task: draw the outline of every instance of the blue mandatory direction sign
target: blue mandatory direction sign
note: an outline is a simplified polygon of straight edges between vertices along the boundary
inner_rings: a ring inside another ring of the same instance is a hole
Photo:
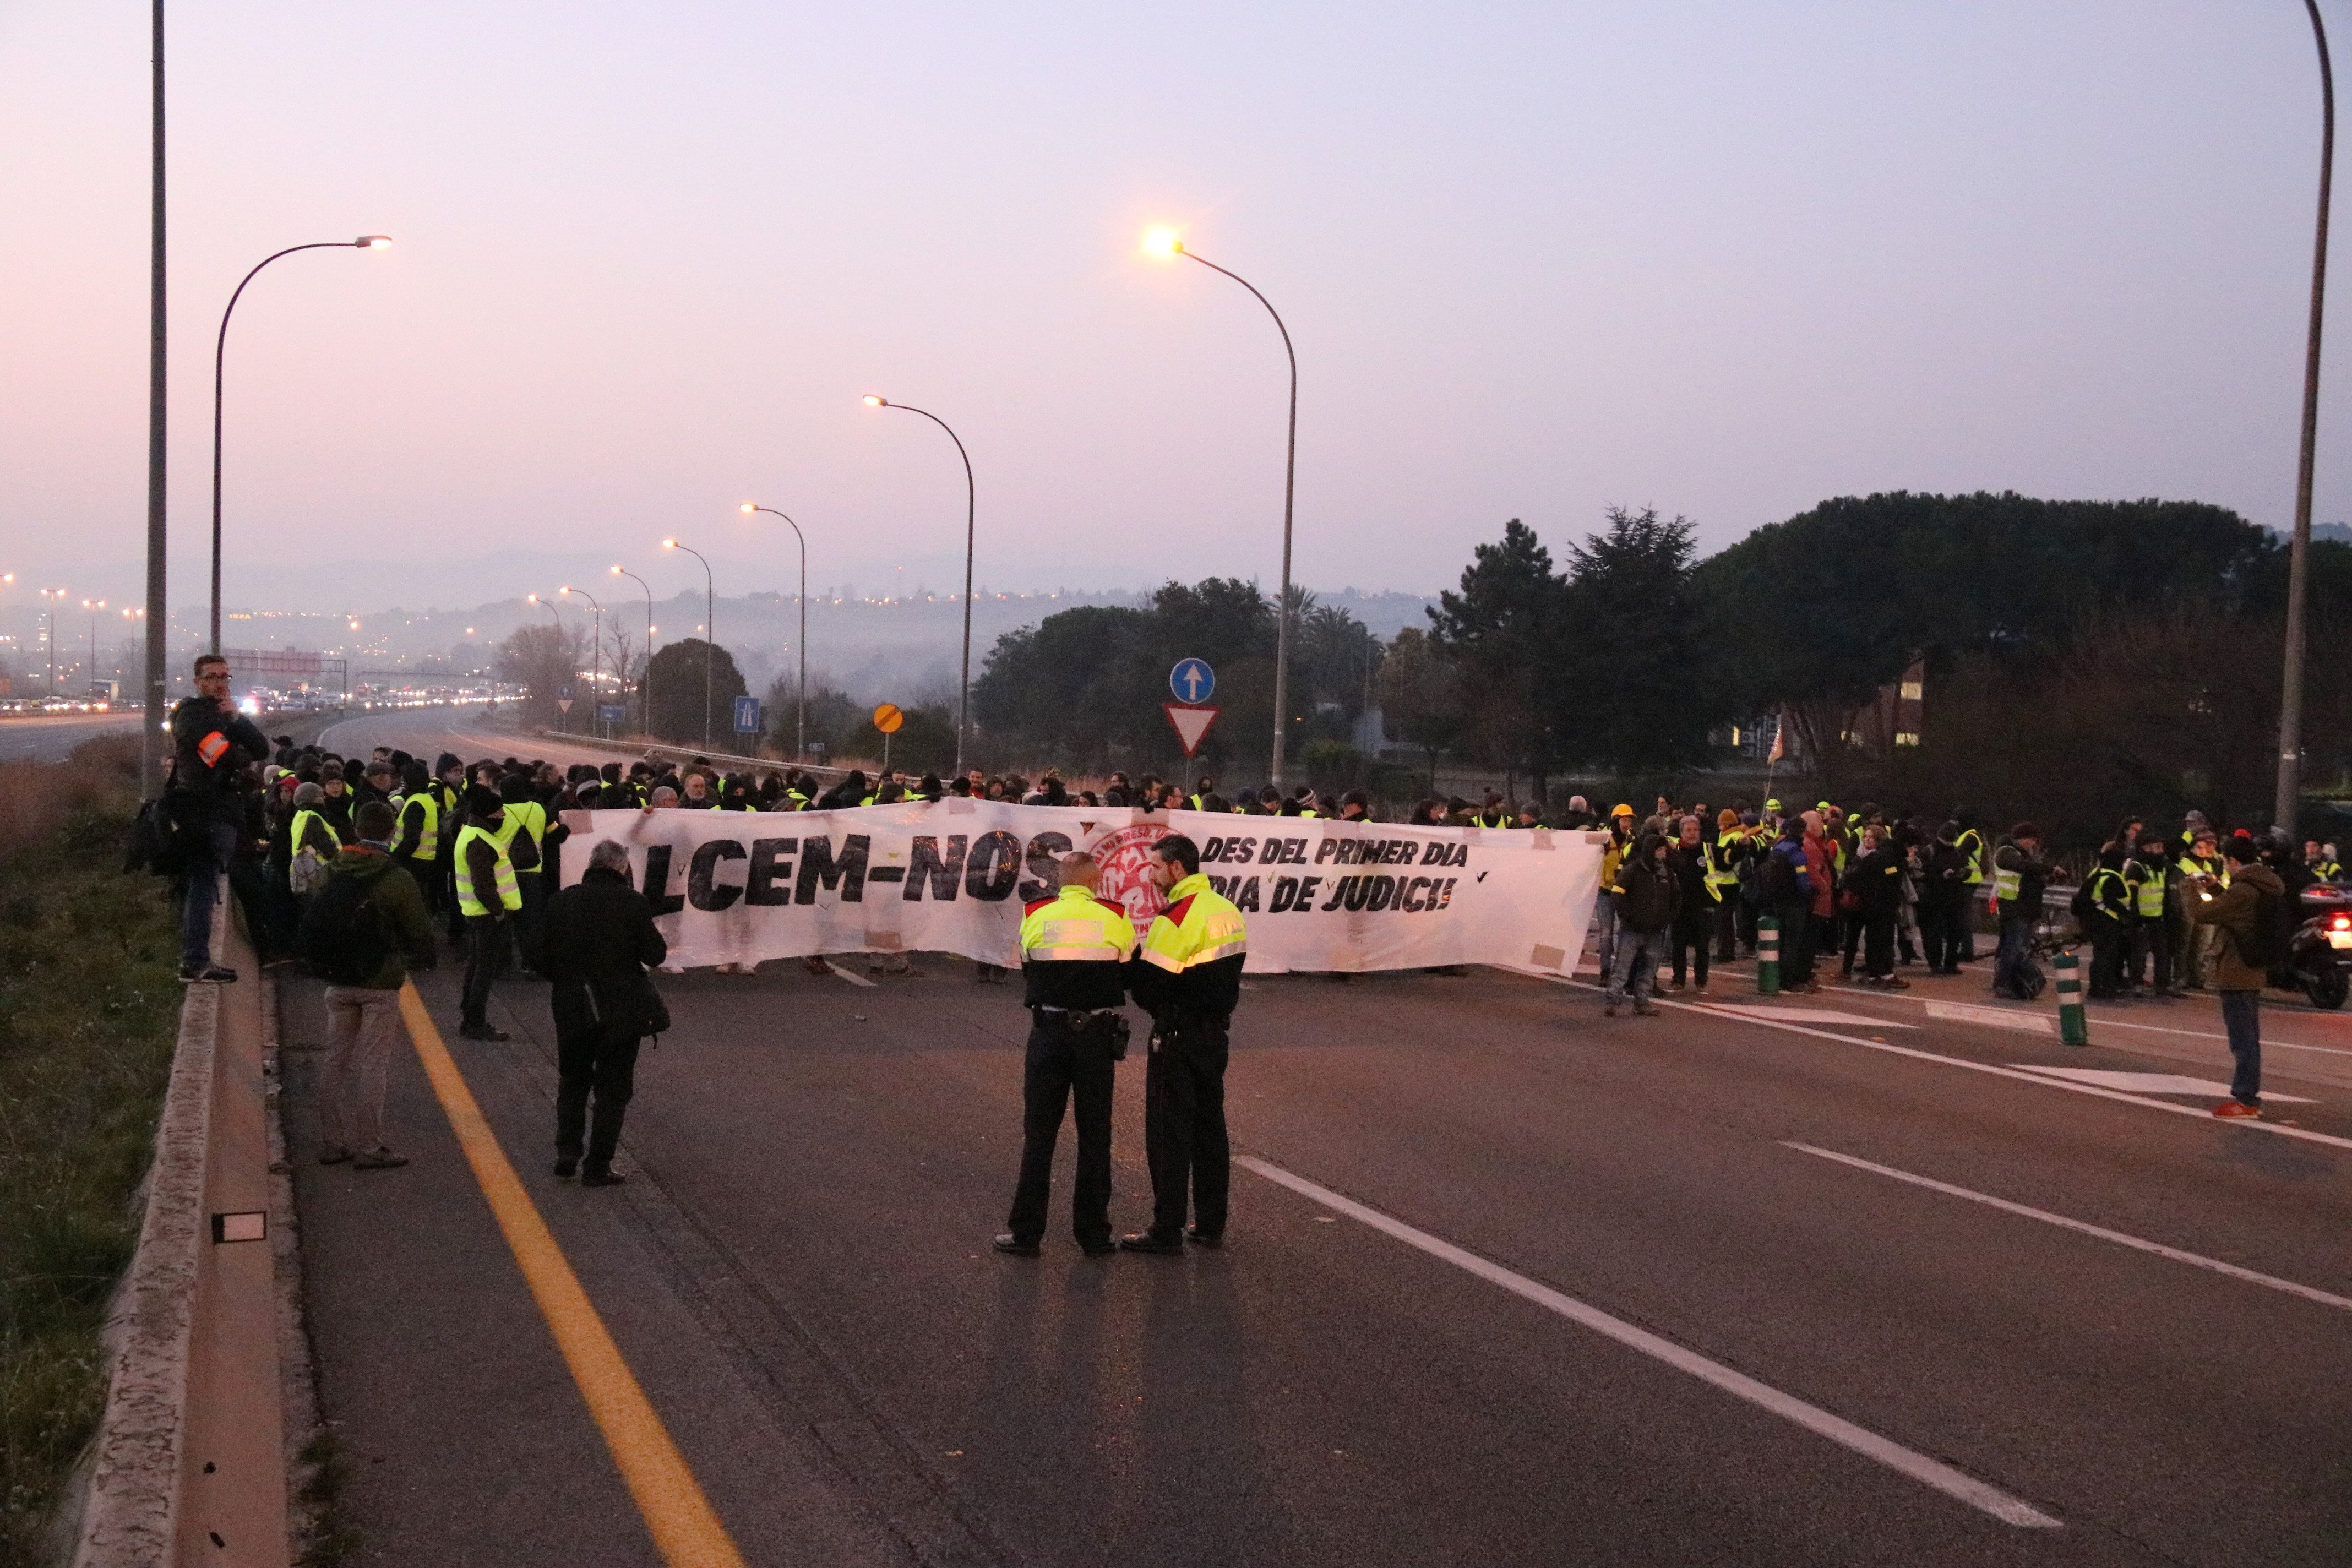
[[[1208,662],[1199,658],[1187,658],[1179,661],[1171,669],[1169,682],[1171,692],[1181,701],[1188,703],[1203,703],[1214,693],[1215,675]]]
[[[761,727],[761,703],[758,698],[743,694],[733,699],[733,731],[740,734],[757,733]]]

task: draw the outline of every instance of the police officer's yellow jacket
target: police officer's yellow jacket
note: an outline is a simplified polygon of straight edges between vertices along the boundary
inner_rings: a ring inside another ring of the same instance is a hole
[[[1026,905],[1020,932],[1025,987],[1024,1005],[1032,1007],[1089,1010],[1118,1007],[1125,1002],[1125,963],[1137,944],[1132,925],[1122,907],[1102,900],[1084,886],[1066,886],[1055,897]]]
[[[1170,889],[1168,906],[1153,920],[1129,970],[1129,986],[1137,1002],[1163,1026],[1204,1026],[1222,1028],[1238,1001],[1240,975],[1246,957],[1246,925],[1235,906],[1213,890],[1206,876],[1194,871]]]

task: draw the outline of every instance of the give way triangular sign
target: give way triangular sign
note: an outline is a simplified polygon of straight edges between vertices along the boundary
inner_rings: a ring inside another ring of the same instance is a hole
[[[1221,710],[1218,706],[1187,704],[1170,702],[1162,705],[1183,746],[1184,753],[1188,758],[1192,756]]]

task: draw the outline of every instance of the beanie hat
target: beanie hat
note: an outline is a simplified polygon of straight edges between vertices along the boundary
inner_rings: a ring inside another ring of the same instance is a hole
[[[296,789],[294,795],[294,805],[299,808],[318,806],[324,801],[324,791],[320,784],[311,782],[303,782]]]
[[[496,792],[478,784],[469,784],[466,790],[465,802],[467,814],[478,819],[485,819],[500,811],[503,804]]]

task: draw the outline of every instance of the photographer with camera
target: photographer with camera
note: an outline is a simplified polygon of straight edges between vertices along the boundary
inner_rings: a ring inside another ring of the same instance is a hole
[[[1132,925],[1122,907],[1097,897],[1100,870],[1092,857],[1080,851],[1062,859],[1058,895],[1026,905],[1021,930],[1025,1005],[1033,1014],[1024,1074],[1024,1147],[1007,1233],[994,1237],[994,1249],[1016,1257],[1038,1257],[1047,1218],[1054,1152],[1066,1104],[1074,1105],[1078,1150],[1071,1218],[1075,1237],[1087,1257],[1105,1257],[1118,1249],[1109,1225],[1111,1116],[1117,1061],[1124,1057],[1129,1037],[1124,964],[1137,943]]]

